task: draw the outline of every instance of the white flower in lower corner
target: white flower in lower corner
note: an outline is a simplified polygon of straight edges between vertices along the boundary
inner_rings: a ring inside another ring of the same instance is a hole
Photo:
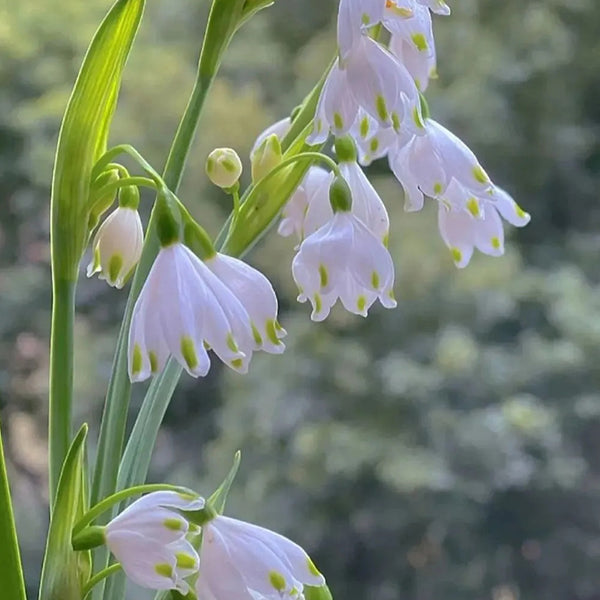
[[[500,256],[504,254],[504,231],[501,217],[517,227],[523,227],[529,223],[530,215],[520,208],[510,195],[500,188],[495,187],[487,194],[480,196],[472,196],[454,180],[449,186],[445,197],[439,202],[438,213],[438,224],[441,236],[449,250],[457,267],[462,268],[467,266],[475,249],[489,256]]]
[[[178,242],[161,249],[149,274],[134,308],[129,338],[129,374],[132,381],[141,381],[160,371],[169,355],[173,355],[192,376],[205,376],[210,368],[210,361],[206,347],[211,348],[224,363],[240,372],[246,372],[250,358],[241,348],[252,348],[253,340],[250,318],[245,308],[231,290],[187,247]]]
[[[311,318],[317,322],[326,318],[339,297],[345,308],[350,312],[366,316],[369,308],[377,298],[387,309],[397,306],[393,296],[394,270],[393,262],[389,253],[381,241],[351,212],[340,211],[335,213],[331,219],[302,243],[292,265],[293,276],[300,290],[298,298],[300,302],[310,301],[313,307]]]
[[[272,531],[228,517],[218,516],[202,527],[202,541],[200,551],[200,570],[195,589],[198,600],[303,600],[304,585],[319,586],[325,585],[325,580],[304,550],[292,541]]]
[[[105,220],[98,229],[92,244],[93,258],[87,268],[87,276],[90,277],[98,271],[100,279],[105,279],[109,285],[119,288],[122,288],[128,276],[139,261],[142,251],[144,233],[139,213],[135,209],[124,207],[117,207]]]
[[[485,194],[491,187],[491,181],[474,154],[462,141],[451,132],[432,119],[426,119],[424,135],[415,136],[406,144],[402,139],[396,148],[390,151],[388,156],[391,169],[405,190],[406,210],[419,210],[423,207],[425,195],[435,198],[442,198],[453,178],[471,194]]]
[[[285,346],[281,340],[286,333],[277,320],[278,310],[278,301],[273,287],[268,279],[260,272],[241,260],[219,253],[208,259],[204,262],[208,267],[241,303],[248,314],[252,331],[252,344],[248,346],[241,342],[240,347],[245,354],[250,355],[253,351],[258,350],[279,354],[285,350]]]
[[[105,540],[107,546],[121,565],[126,575],[140,586],[157,590],[175,589],[185,595],[190,590],[185,578],[198,571],[199,563],[198,555],[192,546],[185,538],[189,528],[187,520],[180,515],[176,509],[197,510],[202,509],[204,505],[203,499],[183,496],[174,492],[165,491],[148,494],[132,504],[109,523],[105,529]]]

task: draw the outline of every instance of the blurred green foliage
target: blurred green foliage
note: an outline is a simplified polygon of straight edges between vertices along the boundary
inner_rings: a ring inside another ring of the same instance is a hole
[[[367,321],[335,310],[326,324],[311,324],[307,307],[296,303],[290,268],[291,243],[271,233],[249,258],[273,279],[280,296],[289,349],[282,357],[255,356],[249,376],[232,375],[216,363],[206,381],[183,380],[170,409],[154,457],[152,478],[186,484],[208,495],[226,472],[236,449],[243,449],[242,466],[230,498],[229,513],[285,532],[310,549],[338,599],[598,600],[600,585],[600,202],[600,6],[596,0],[460,0],[449,19],[435,18],[440,77],[428,92],[433,114],[470,144],[494,178],[534,216],[529,227],[513,235],[504,259],[476,256],[468,270],[457,272],[438,237],[434,211],[404,215],[401,189],[381,162],[369,169],[390,210],[399,306],[394,312],[375,308]],[[85,48],[110,0],[25,0],[0,6],[0,406],[6,429],[23,550],[32,592],[37,585],[46,519],[45,421],[49,308],[48,203],[53,151],[61,115]],[[230,206],[222,193],[209,187],[202,167],[212,147],[232,145],[246,158],[255,136],[269,123],[290,112],[328,62],[334,47],[334,0],[280,0],[240,31],[213,91],[190,161],[180,197],[215,235]],[[131,142],[160,169],[189,92],[208,4],[200,0],[152,0],[128,68],[112,134],[114,142]],[[125,293],[112,291],[96,280],[82,280],[78,295],[77,418],[97,427]],[[137,388],[132,419],[143,393]],[[132,588],[130,598],[147,597]]]

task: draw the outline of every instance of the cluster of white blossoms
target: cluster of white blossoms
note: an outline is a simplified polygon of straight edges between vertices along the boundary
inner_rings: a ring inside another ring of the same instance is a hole
[[[362,169],[374,160],[387,157],[391,169],[403,188],[405,210],[420,211],[428,200],[437,204],[439,233],[457,267],[466,267],[476,249],[492,257],[504,254],[503,219],[520,228],[531,219],[506,192],[495,185],[470,149],[450,131],[429,117],[423,93],[436,75],[436,54],[431,12],[447,16],[451,11],[443,0],[340,0],[337,31],[338,55],[323,84],[307,143],[321,146],[333,135],[338,164],[317,153],[298,154],[298,159],[329,162],[332,172],[313,164],[283,208],[278,230],[282,236],[295,236],[298,244],[291,271],[299,290],[298,301],[312,303],[312,320],[324,320],[338,299],[347,311],[364,316],[377,299],[386,308],[394,308],[394,263],[387,248],[390,224],[386,207]],[[171,355],[193,376],[205,376],[210,369],[210,350],[232,369],[245,374],[254,351],[282,352],[285,332],[277,320],[278,302],[272,286],[264,275],[239,259],[216,252],[204,233],[199,254],[179,234],[160,240],[161,248],[134,306],[129,339],[129,374],[132,381],[140,381],[160,372]],[[140,258],[144,235],[137,211],[138,197],[121,193],[119,208],[101,225],[93,241],[94,257],[87,274],[97,272],[111,284],[121,288]],[[287,167],[294,156],[283,158],[281,142],[292,127],[293,118],[285,118],[268,128],[257,139],[251,152],[252,186],[258,186],[281,166]],[[210,180],[234,196],[234,223],[240,203],[237,193],[243,165],[234,150],[220,147],[209,155],[206,167]],[[378,40],[383,29],[387,30],[384,43]]]
[[[132,504],[108,524],[103,531],[103,539],[129,578],[140,586],[157,590],[176,590],[185,595],[189,592],[191,582],[198,600],[240,600],[244,599],[281,600],[304,600],[304,586],[324,586],[325,579],[304,550],[292,541],[272,531],[241,521],[207,511],[201,526],[189,522],[186,514],[200,514],[206,508],[204,499],[166,491],[148,494]]]

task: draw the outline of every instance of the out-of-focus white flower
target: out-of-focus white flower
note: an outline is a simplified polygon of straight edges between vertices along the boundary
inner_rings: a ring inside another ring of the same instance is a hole
[[[157,590],[174,589],[185,595],[190,590],[185,578],[198,571],[199,563],[198,555],[192,546],[185,538],[189,528],[188,521],[178,513],[176,509],[191,510],[198,510],[204,507],[204,499],[183,496],[174,492],[165,491],[148,494],[132,504],[110,522],[105,529],[105,543],[121,565],[126,575],[140,586]]]
[[[473,196],[454,179],[450,184],[438,207],[438,223],[441,236],[449,250],[457,267],[462,268],[468,265],[475,249],[490,256],[501,256],[504,252],[504,232],[501,216],[516,227],[524,227],[530,220],[530,215],[521,209],[507,192],[495,186],[488,194]]]
[[[490,179],[471,150],[456,136],[432,119],[426,119],[424,135],[414,137],[406,144],[400,145],[388,155],[391,169],[404,188],[407,210],[420,210],[423,206],[425,195],[438,199],[444,195],[450,182],[455,179],[469,192],[476,195],[484,193],[492,187]]]
[[[134,308],[129,339],[129,374],[132,381],[140,381],[161,370],[168,356],[172,354],[192,376],[205,376],[210,368],[210,362],[205,345],[209,346],[227,365],[240,372],[247,372],[249,358],[239,347],[248,345],[253,338],[249,314],[234,294],[190,249],[178,242],[161,249],[153,265]]]
[[[400,37],[392,34],[389,49],[408,70],[419,90],[423,92],[427,89],[430,79],[437,78],[436,53],[427,54],[419,51],[413,46]]]
[[[386,0],[340,0],[338,15],[337,30],[337,35],[339,51],[341,58],[345,59],[358,43],[366,28],[377,24],[382,21]]]
[[[99,228],[92,243],[93,257],[87,268],[87,276],[89,277],[98,272],[100,279],[105,279],[108,284],[117,288],[122,288],[133,268],[138,264],[142,251],[144,233],[139,213],[133,208],[119,206],[106,219]]]
[[[311,318],[317,322],[326,318],[335,303],[339,297],[347,311],[364,316],[377,297],[385,307],[390,308],[397,306],[393,296],[394,268],[391,256],[380,240],[351,212],[341,211],[335,213],[327,223],[303,241],[292,265],[292,273],[300,291],[298,298],[300,302],[310,301],[313,307]]]
[[[415,0],[420,4],[429,8],[433,12],[445,16],[450,15],[451,11],[449,7],[444,0]]]
[[[319,586],[325,585],[325,579],[302,548],[285,537],[261,527],[223,516],[217,516],[202,527],[203,532],[200,553],[200,570],[195,589],[199,600],[240,600],[244,599],[279,600],[304,600],[304,585]]]
[[[250,153],[251,157],[269,136],[276,135],[279,140],[282,140],[291,128],[291,117],[285,117],[271,125],[260,134],[256,139]]]
[[[248,314],[252,333],[252,340],[240,340],[240,349],[249,357],[253,351],[260,350],[278,354],[284,352],[285,346],[280,339],[286,335],[285,330],[280,326],[277,319],[278,311],[278,301],[273,287],[268,279],[260,272],[239,259],[218,253],[214,257],[207,259],[205,263],[208,267],[241,303]]]
[[[231,148],[217,148],[208,155],[205,167],[208,176],[212,183],[217,186],[225,189],[233,187],[238,181],[243,169],[241,161],[236,151]]]

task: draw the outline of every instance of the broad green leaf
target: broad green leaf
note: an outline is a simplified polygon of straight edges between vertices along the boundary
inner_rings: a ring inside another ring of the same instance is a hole
[[[76,280],[79,261],[87,243],[88,231],[90,175],[95,162],[105,152],[109,128],[116,104],[123,69],[142,15],[145,0],[118,0],[114,5],[98,29],[89,48],[78,76],[64,116],[59,136],[53,176],[51,205],[52,259],[55,276],[69,280]]]
[[[2,593],[4,597],[16,600],[25,600],[26,596],[20,555],[17,536],[14,521],[10,491],[4,456],[1,432],[0,433],[0,582],[2,582]]]
[[[52,513],[40,585],[39,600],[81,600],[82,574],[80,553],[73,551],[71,541],[73,526],[83,512],[82,496],[85,491],[83,480],[85,443],[88,425],[84,425],[75,438],[70,448],[62,468],[55,501]],[[85,569],[85,559],[83,563]]]

